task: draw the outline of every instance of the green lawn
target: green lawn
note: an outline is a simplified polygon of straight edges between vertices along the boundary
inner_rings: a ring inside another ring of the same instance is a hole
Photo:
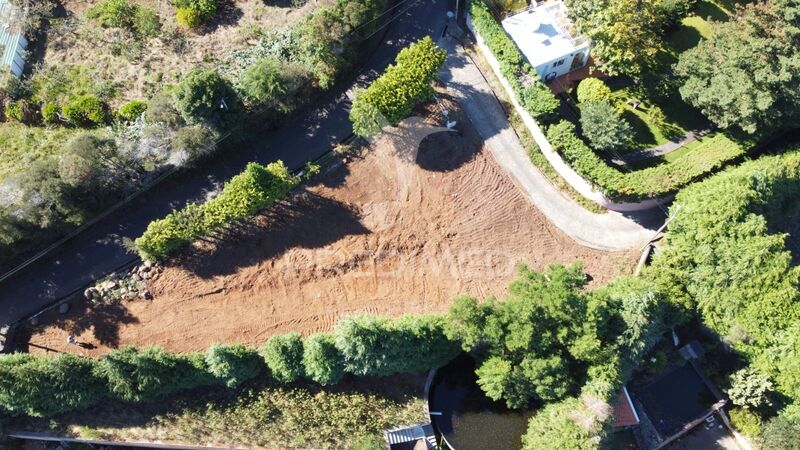
[[[744,0],[705,0],[698,3],[690,15],[682,20],[680,26],[674,31],[666,36],[667,49],[658,56],[662,62],[670,65],[676,63],[679,54],[697,45],[701,39],[709,39],[712,33],[711,21],[727,21],[737,5],[748,3]]]
[[[710,170],[721,162],[740,156],[752,145],[745,145],[737,142],[721,132],[715,132],[697,139],[666,155],[632,163],[627,166],[633,170],[637,170],[664,165],[675,165],[700,174]]]

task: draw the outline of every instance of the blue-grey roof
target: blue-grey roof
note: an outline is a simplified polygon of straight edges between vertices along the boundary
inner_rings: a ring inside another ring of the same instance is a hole
[[[0,60],[0,66],[10,68],[15,75],[20,76],[24,68],[25,60],[25,51],[27,48],[28,42],[20,32],[16,23],[16,8],[10,4],[8,0],[0,0],[0,51],[2,51],[2,60]]]

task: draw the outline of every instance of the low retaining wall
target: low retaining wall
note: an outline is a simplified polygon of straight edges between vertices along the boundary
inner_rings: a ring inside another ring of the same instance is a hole
[[[532,135],[539,148],[551,165],[568,184],[584,197],[610,210],[623,212],[647,210],[672,200],[672,196],[646,200],[639,202],[617,202],[608,198],[587,180],[582,177],[570,167],[552,147],[536,121],[519,103],[511,87],[502,74],[499,63],[473,25],[470,14],[466,14],[466,20],[467,26],[474,36],[479,48],[508,95],[515,109]]]

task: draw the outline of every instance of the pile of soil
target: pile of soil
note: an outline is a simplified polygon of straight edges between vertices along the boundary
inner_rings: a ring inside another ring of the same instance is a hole
[[[273,334],[295,331],[307,334],[331,329],[338,320],[352,314],[389,314],[445,312],[455,295],[503,296],[520,262],[539,270],[549,264],[582,261],[594,285],[607,282],[623,272],[629,272],[638,256],[636,252],[608,253],[581,246],[548,222],[493,160],[477,133],[455,103],[445,99],[443,103],[457,123],[458,132],[442,131],[424,137],[415,158],[416,141],[434,129],[422,130],[423,120],[412,118],[386,133],[368,147],[297,193],[291,201],[219,236],[198,243],[168,263],[159,277],[148,285],[154,300],[140,300],[109,306],[76,305],[68,315],[45,317],[31,334],[29,351],[57,350],[99,355],[121,345],[159,345],[174,351],[201,350],[216,342],[264,343]],[[441,114],[435,104],[422,112],[428,125],[442,121]],[[83,349],[66,345],[67,333],[91,346]]]

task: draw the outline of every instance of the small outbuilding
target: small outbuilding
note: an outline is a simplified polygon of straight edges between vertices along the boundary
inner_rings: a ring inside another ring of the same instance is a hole
[[[577,33],[574,26],[567,15],[567,9],[562,0],[553,0],[542,2],[533,2],[530,7],[508,16],[501,22],[502,26],[543,80],[549,82],[558,77],[585,66],[589,60],[591,44],[589,39]]]
[[[18,9],[7,0],[0,0],[0,51],[2,55],[0,62],[0,67],[4,70],[10,70],[16,77],[20,77],[24,70],[26,53],[28,46],[28,42],[24,36],[18,25],[19,15]]]

